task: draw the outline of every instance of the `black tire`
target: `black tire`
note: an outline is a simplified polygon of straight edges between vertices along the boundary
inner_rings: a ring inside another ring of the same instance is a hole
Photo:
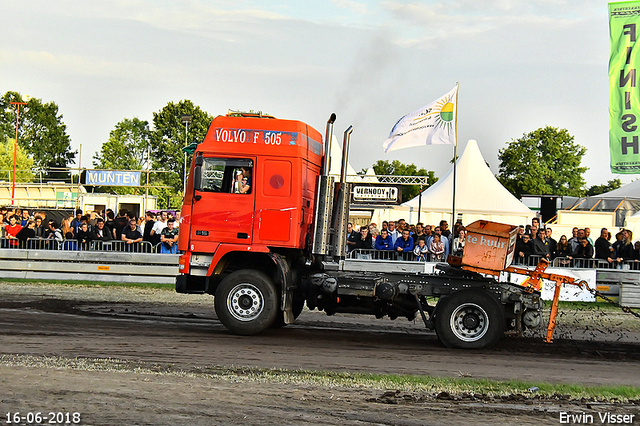
[[[251,335],[259,333],[270,327],[274,322],[279,311],[278,304],[278,295],[276,287],[266,274],[255,270],[240,270],[230,274],[221,281],[215,293],[214,304],[217,317],[228,330],[235,334],[244,335]]]
[[[435,325],[438,338],[446,347],[453,348],[474,349],[492,347],[500,340],[505,330],[505,318],[504,309],[495,297],[483,290],[464,290],[452,294],[439,300],[435,310]]]

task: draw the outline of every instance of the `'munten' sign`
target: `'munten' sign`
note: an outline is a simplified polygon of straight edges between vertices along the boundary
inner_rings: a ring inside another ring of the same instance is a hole
[[[141,178],[141,173],[138,171],[117,171],[95,170],[86,170],[85,185],[108,186],[140,186]]]

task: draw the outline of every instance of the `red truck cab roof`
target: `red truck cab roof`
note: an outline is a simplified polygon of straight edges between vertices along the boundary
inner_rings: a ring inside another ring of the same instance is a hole
[[[204,140],[197,148],[198,151],[218,152],[257,155],[271,155],[303,158],[317,165],[321,165],[323,150],[322,137],[315,129],[300,121],[276,119],[271,116],[245,115],[230,114],[225,116],[218,116],[214,119]]]

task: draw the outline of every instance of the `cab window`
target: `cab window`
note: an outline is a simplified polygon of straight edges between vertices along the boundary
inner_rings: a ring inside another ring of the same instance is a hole
[[[249,159],[204,158],[202,168],[202,176],[201,191],[229,193],[248,194],[252,193],[253,181],[253,161]]]

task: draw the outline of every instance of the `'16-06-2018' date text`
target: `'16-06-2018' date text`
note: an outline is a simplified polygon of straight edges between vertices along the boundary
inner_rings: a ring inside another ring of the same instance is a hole
[[[81,414],[77,412],[58,412],[50,411],[48,412],[7,412],[5,424],[23,425],[42,425],[49,424],[53,425],[68,424],[79,424],[81,420]]]

